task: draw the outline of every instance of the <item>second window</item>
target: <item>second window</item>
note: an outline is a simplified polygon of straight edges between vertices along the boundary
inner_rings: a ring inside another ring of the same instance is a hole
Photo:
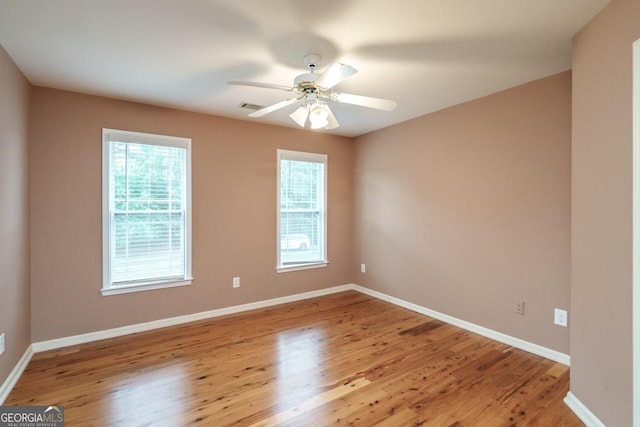
[[[327,265],[326,236],[326,202],[327,156],[323,154],[308,153],[278,149],[278,271],[285,271],[316,267],[322,267]]]

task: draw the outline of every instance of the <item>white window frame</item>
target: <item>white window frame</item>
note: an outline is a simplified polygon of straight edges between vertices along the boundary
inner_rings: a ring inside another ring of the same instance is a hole
[[[277,149],[277,210],[276,214],[277,218],[277,234],[276,238],[277,246],[277,262],[276,271],[279,273],[325,267],[330,263],[327,259],[327,224],[328,208],[327,204],[328,182],[328,156],[323,154]],[[324,165],[324,185],[322,197],[323,199],[323,204],[321,208],[323,233],[322,238],[323,240],[322,245],[321,260],[312,262],[305,262],[294,264],[282,264],[281,239],[281,160],[305,161],[306,162],[320,163]]]
[[[191,285],[193,279],[191,268],[192,253],[191,249],[192,239],[191,210],[191,138],[186,138],[119,130],[103,128],[102,132],[103,142],[102,165],[103,182],[102,191],[102,204],[103,262],[103,280],[101,292],[104,296],[181,286]],[[162,146],[177,147],[186,149],[186,186],[185,233],[184,239],[185,251],[185,273],[182,279],[152,280],[123,285],[114,285],[111,276],[111,248],[112,238],[111,229],[114,197],[113,190],[110,184],[111,180],[110,156],[112,142],[124,142]]]

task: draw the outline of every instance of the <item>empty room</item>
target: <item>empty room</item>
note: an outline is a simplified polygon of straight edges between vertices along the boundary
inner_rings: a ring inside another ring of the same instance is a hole
[[[640,3],[636,0],[348,0],[344,1],[118,0],[0,0],[0,299],[0,426],[225,426],[640,426],[640,139]]]

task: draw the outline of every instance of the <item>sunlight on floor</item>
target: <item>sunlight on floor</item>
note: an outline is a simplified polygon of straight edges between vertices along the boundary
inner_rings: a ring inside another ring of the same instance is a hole
[[[285,410],[302,403],[309,398],[317,394],[319,388],[323,386],[322,381],[322,368],[325,352],[325,338],[323,329],[304,329],[302,330],[288,331],[278,335],[278,376],[283,380],[279,383],[277,400],[280,409]]]
[[[189,401],[185,398],[191,394],[190,383],[182,365],[171,365],[145,372],[133,372],[114,387],[114,391],[108,397],[110,408],[109,413],[114,415],[113,421],[124,422],[130,421],[140,423],[162,420],[168,421],[176,416],[179,420],[185,410],[181,403]]]

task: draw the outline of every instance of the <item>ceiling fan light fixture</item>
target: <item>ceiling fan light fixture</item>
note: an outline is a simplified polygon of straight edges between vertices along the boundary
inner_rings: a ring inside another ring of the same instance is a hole
[[[299,126],[304,127],[308,116],[309,114],[309,109],[308,105],[303,105],[305,106],[301,106],[292,113],[289,115],[291,119],[295,121]]]
[[[326,126],[328,123],[329,114],[328,107],[325,102],[317,102],[310,108],[309,115],[309,120],[311,123],[311,129],[320,129]]]
[[[328,113],[329,113],[328,118],[328,123],[324,128],[325,130],[329,130],[334,129],[339,127],[339,123],[334,115],[330,109],[327,109]]]

